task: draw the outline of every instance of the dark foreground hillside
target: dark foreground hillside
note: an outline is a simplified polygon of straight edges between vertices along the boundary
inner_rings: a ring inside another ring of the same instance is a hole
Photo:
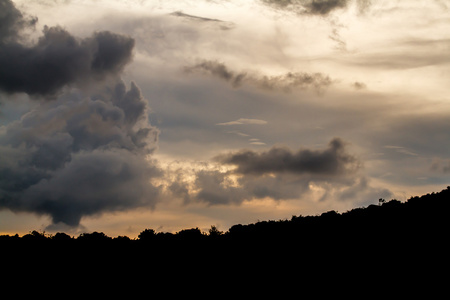
[[[409,273],[426,267],[428,274],[439,267],[448,264],[449,251],[450,207],[450,187],[440,192],[412,198],[404,203],[394,200],[342,213],[330,211],[317,216],[293,216],[290,220],[264,221],[246,225],[233,225],[225,234],[212,227],[209,233],[202,233],[198,228],[188,229],[175,233],[156,233],[152,228],[142,231],[138,239],[132,240],[127,237],[112,238],[98,232],[82,234],[76,238],[61,232],[50,236],[35,231],[23,236],[0,236],[0,245],[3,261],[35,266],[62,271],[95,268],[105,270],[121,270],[131,268],[158,270],[168,276],[173,276],[174,269],[181,273],[204,268],[215,274],[223,272],[266,270],[284,272],[291,269],[313,272],[317,277],[352,270],[355,275],[380,272],[387,276],[393,276],[394,272]]]
[[[11,289],[22,295],[62,296],[83,297],[137,297],[159,295],[170,298],[205,295],[209,298],[227,297],[252,299],[262,297],[267,298],[343,296],[396,298],[403,299],[410,296],[424,296],[428,299],[447,294],[449,261],[450,187],[440,192],[412,198],[404,203],[395,200],[352,210],[341,214],[331,211],[315,216],[293,216],[291,220],[267,221],[246,225],[233,225],[225,234],[213,227],[206,235],[196,228],[174,233],[157,233],[151,229],[143,230],[136,241],[125,237],[112,238],[98,232],[83,234],[75,238],[63,233],[50,236],[35,231],[23,236],[0,236],[0,262],[4,290]]]

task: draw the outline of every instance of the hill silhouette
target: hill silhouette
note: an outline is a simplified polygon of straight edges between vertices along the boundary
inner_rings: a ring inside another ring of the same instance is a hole
[[[449,227],[450,195],[450,186],[438,193],[429,194],[419,197],[412,197],[404,203],[394,199],[386,202],[383,198],[379,200],[379,205],[372,205],[362,208],[357,208],[341,213],[334,211],[329,211],[316,216],[292,216],[291,220],[261,221],[246,225],[238,224],[233,226],[226,232],[221,232],[213,225],[207,234],[202,232],[197,228],[185,229],[176,233],[158,232],[152,229],[146,229],[141,232],[137,239],[131,239],[125,236],[109,237],[102,232],[84,233],[75,238],[61,232],[51,235],[34,231],[21,237],[5,235],[0,236],[0,244],[3,249],[10,247],[25,247],[37,245],[42,248],[69,245],[73,247],[87,247],[92,245],[112,248],[135,247],[143,248],[162,249],[175,246],[191,248],[210,246],[230,247],[235,246],[254,248],[290,249],[301,246],[302,251],[315,251],[337,244],[346,249],[355,246],[381,250],[387,248],[400,250],[435,247],[447,242],[443,237],[447,235]]]
[[[2,270],[13,280],[27,274],[33,278],[40,278],[42,270],[50,271],[56,281],[64,285],[67,276],[75,283],[80,273],[93,283],[101,278],[120,279],[132,286],[137,282],[142,285],[152,282],[160,282],[166,287],[177,281],[178,288],[188,286],[193,291],[199,288],[200,280],[211,288],[221,291],[247,291],[251,296],[254,292],[253,286],[257,284],[259,293],[264,294],[267,288],[279,296],[281,286],[288,293],[296,292],[300,286],[315,293],[325,288],[358,285],[373,295],[385,296],[387,292],[405,293],[404,287],[421,286],[427,281],[438,282],[449,261],[449,227],[450,186],[443,191],[412,198],[405,202],[380,200],[379,205],[371,205],[341,213],[329,211],[316,216],[293,216],[290,220],[262,221],[246,225],[236,224],[223,233],[213,226],[206,234],[198,228],[185,229],[175,233],[156,232],[152,229],[144,229],[135,240],[122,236],[112,238],[101,232],[84,233],[75,238],[63,233],[49,235],[35,230],[23,236],[0,235],[0,250],[3,259]],[[334,294],[334,290],[329,290],[328,295]],[[382,286],[375,284],[382,281]],[[224,287],[217,287],[221,283]]]

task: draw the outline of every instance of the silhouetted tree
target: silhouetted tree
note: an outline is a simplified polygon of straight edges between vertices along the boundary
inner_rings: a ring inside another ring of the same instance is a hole
[[[216,238],[222,235],[223,233],[223,231],[219,231],[217,227],[213,225],[211,225],[211,228],[209,230],[209,237]]]
[[[82,233],[77,239],[78,241],[87,242],[105,242],[111,240],[111,237],[109,237],[102,232],[94,232],[90,233]]]
[[[180,231],[176,233],[176,237],[181,240],[188,241],[192,241],[201,239],[203,236],[203,235],[197,226],[196,228],[186,229]]]
[[[118,236],[113,239],[113,242],[117,244],[118,242],[121,245],[126,245],[130,243],[131,243],[131,239],[127,236]]]
[[[45,231],[41,233],[35,230],[34,230],[28,234],[24,235],[22,238],[23,240],[36,241],[43,241],[47,239],[45,235]]]
[[[60,242],[67,242],[72,240],[72,238],[68,235],[65,233],[59,232],[55,234],[52,238],[52,240]]]
[[[152,241],[156,238],[155,230],[151,229],[145,229],[138,235],[138,239],[141,241],[147,241],[145,242]]]

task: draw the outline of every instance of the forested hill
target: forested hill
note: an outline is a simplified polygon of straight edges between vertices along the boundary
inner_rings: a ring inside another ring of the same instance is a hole
[[[296,289],[299,284],[302,290],[311,285],[316,292],[332,284],[342,287],[351,284],[368,287],[371,292],[378,279],[382,277],[386,292],[394,290],[386,282],[398,283],[399,277],[409,284],[394,286],[399,290],[424,277],[432,278],[441,276],[447,267],[450,248],[448,241],[450,220],[449,215],[450,187],[440,192],[412,198],[404,203],[394,200],[342,213],[330,211],[317,216],[294,216],[290,220],[264,221],[246,225],[234,225],[225,233],[212,226],[208,233],[203,233],[197,228],[187,229],[174,233],[155,232],[152,228],[143,230],[137,239],[122,237],[111,238],[100,232],[86,233],[74,238],[62,232],[50,235],[34,231],[23,236],[0,236],[0,252],[2,256],[2,269],[13,281],[26,275],[33,279],[40,278],[46,282],[41,272],[48,271],[66,284],[66,275],[72,276],[71,282],[77,282],[79,274],[87,276],[86,282],[95,282],[104,277],[129,281],[131,286],[137,282],[144,284],[163,281],[167,284],[176,280],[198,284],[200,278],[215,287],[219,283],[226,283],[224,291],[232,285],[240,290],[243,282],[247,288],[253,287],[250,279],[266,283],[257,289],[264,291],[268,288],[290,287]]]
[[[320,239],[327,238],[363,237],[374,238],[410,236],[421,237],[432,235],[436,232],[448,231],[450,222],[449,214],[450,210],[450,186],[441,192],[429,194],[419,197],[413,197],[405,202],[393,200],[387,202],[381,199],[379,205],[373,205],[363,208],[356,208],[343,213],[338,213],[334,211],[323,212],[320,216],[293,216],[291,220],[279,221],[264,221],[248,225],[235,225],[230,228],[228,234],[234,238],[260,238],[264,237],[277,238],[285,238],[299,236],[306,238],[316,238]]]
[[[321,245],[349,245],[354,244],[371,246],[388,245],[392,247],[402,245],[406,246],[423,247],[446,241],[443,236],[448,236],[450,221],[449,215],[450,209],[450,186],[443,191],[409,199],[405,203],[396,200],[386,201],[380,199],[379,205],[373,205],[363,208],[358,208],[342,213],[329,211],[317,216],[293,216],[290,220],[268,221],[263,221],[247,225],[238,224],[233,226],[225,233],[212,226],[208,233],[203,233],[197,228],[187,229],[174,233],[156,232],[152,229],[146,229],[142,231],[137,239],[132,240],[124,236],[112,238],[100,232],[84,233],[77,237],[72,237],[64,233],[58,233],[50,235],[35,231],[21,237],[4,235],[0,237],[0,245],[5,246],[9,244],[17,245],[38,243],[42,245],[51,245],[64,244],[77,245],[102,244],[110,246],[152,245],[152,247],[163,247],[176,244],[182,245],[200,245],[204,246],[209,244],[232,245],[263,245],[268,247],[300,246],[304,248],[313,247],[317,248]]]

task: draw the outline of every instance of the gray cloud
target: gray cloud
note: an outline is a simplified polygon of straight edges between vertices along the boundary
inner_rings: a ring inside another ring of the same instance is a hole
[[[132,208],[145,206],[150,207],[154,206],[159,192],[158,188],[149,183],[150,178],[159,176],[160,170],[147,166],[139,155],[131,154],[124,150],[114,150],[95,150],[91,152],[81,152],[72,155],[72,160],[63,167],[54,172],[49,179],[44,179],[26,189],[19,199],[15,201],[15,206],[8,208],[23,210],[29,210],[36,213],[49,214],[54,224],[61,222],[71,226],[78,226],[82,217],[109,211],[127,210]]]
[[[282,75],[276,76],[265,76],[256,79],[256,82],[260,87],[272,90],[282,90],[288,92],[292,88],[296,88],[305,89],[310,87],[314,89],[316,92],[320,93],[326,88],[332,84],[332,81],[329,76],[319,73],[288,72],[288,73]]]
[[[336,9],[344,8],[347,6],[348,0],[312,0],[314,1],[309,1],[304,4],[306,9],[308,13],[315,14],[325,15]]]
[[[291,10],[301,13],[306,14],[325,15],[331,12],[332,10],[346,7],[348,0],[262,0],[263,3],[270,5],[278,9]]]
[[[190,21],[197,22],[213,24],[217,25],[219,29],[224,30],[228,30],[234,28],[235,25],[231,22],[227,22],[222,20],[216,19],[207,18],[188,14],[184,13],[181,11],[177,11],[170,14],[171,15],[177,17],[179,17]]]
[[[312,88],[317,92],[321,92],[333,83],[329,76],[319,73],[289,72],[282,75],[272,76],[242,72],[236,72],[231,70],[224,64],[220,62],[212,60],[205,60],[192,66],[188,66],[184,67],[184,71],[189,74],[190,73],[208,74],[217,77],[230,83],[236,88],[244,84],[250,84],[259,88],[271,90],[279,90],[288,92],[293,88],[298,88],[303,89]]]
[[[241,187],[232,186],[228,184],[229,182],[227,174],[214,170],[202,170],[196,173],[196,177],[195,186],[199,191],[195,194],[194,199],[198,201],[205,202],[211,205],[224,204],[240,204],[242,201],[251,197],[246,189]]]
[[[30,158],[38,167],[42,166],[46,168],[52,166],[56,168],[64,164],[72,152],[84,150],[88,151],[98,148],[106,149],[111,148],[120,148],[135,152],[139,151],[147,154],[152,152],[155,146],[158,131],[147,124],[147,106],[137,86],[133,82],[129,91],[127,91],[124,82],[118,82],[113,90],[107,91],[102,95],[97,95],[93,98],[85,97],[80,93],[75,92],[66,94],[55,101],[45,104],[23,116],[21,120],[13,122],[6,127],[4,134],[0,136],[0,143],[14,147],[23,147],[32,150],[33,154]]]
[[[270,173],[292,173],[303,174],[308,173],[312,174],[336,176],[353,172],[359,168],[359,161],[352,155],[346,153],[344,142],[338,138],[334,138],[329,144],[327,149],[323,150],[316,150],[302,149],[295,152],[288,148],[274,147],[268,151],[258,152],[247,150],[235,153],[227,154],[216,157],[216,160],[224,164],[237,166],[236,172],[240,174],[251,174],[262,175]]]
[[[352,1],[350,0],[262,0],[263,3],[271,6],[278,9],[287,10],[293,11],[300,14],[315,15],[320,15],[325,16],[329,14],[335,10],[347,8]],[[356,3],[360,12],[364,12],[370,6],[371,2],[370,0],[355,0]]]
[[[147,157],[156,150],[159,130],[149,124],[148,117],[149,107],[138,86],[132,81],[129,88],[118,78],[125,65],[130,61],[135,40],[128,37],[105,31],[95,33],[87,39],[77,39],[64,29],[57,27],[45,27],[44,34],[34,46],[24,46],[13,39],[26,24],[22,16],[9,1],[2,0],[0,4],[7,9],[0,19],[0,23],[10,27],[1,30],[2,38],[0,48],[0,88],[7,92],[25,92],[32,96],[51,96],[52,100],[39,102],[19,119],[0,128],[0,209],[7,209],[18,212],[23,211],[51,216],[53,224],[48,228],[57,228],[59,223],[65,226],[78,226],[82,217],[110,211],[125,210],[143,206],[152,208],[158,200],[160,187],[152,184],[150,179],[162,176],[162,171]]]
[[[81,217],[107,211],[128,209],[138,206],[152,207],[157,201],[158,189],[148,181],[153,177],[160,176],[162,172],[145,158],[155,150],[158,134],[158,130],[148,124],[146,100],[142,96],[137,86],[133,82],[128,92],[123,82],[118,82],[113,89],[93,97],[84,97],[79,91],[64,95],[54,101],[46,102],[20,119],[2,128],[0,135],[0,207],[18,211],[25,211],[50,215],[54,223],[61,222],[71,226],[78,225]]]
[[[367,88],[367,85],[363,82],[355,81],[351,86],[356,90],[363,90]]]
[[[237,74],[233,71],[229,69],[226,65],[217,61],[208,60],[204,60],[192,66],[187,66],[183,68],[186,73],[197,73],[210,74],[231,83],[234,87],[238,87],[242,82],[242,80],[248,75],[244,72],[242,72]]]
[[[274,147],[267,151],[253,151],[247,150],[218,156],[214,159],[221,165],[231,165],[237,168],[225,172],[218,169],[209,169],[196,171],[194,185],[190,187],[186,184],[176,185],[175,197],[182,190],[184,198],[188,197],[192,201],[204,202],[210,205],[218,205],[239,204],[246,200],[262,199],[268,197],[275,200],[302,199],[312,192],[312,186],[323,191],[321,200],[336,199],[343,201],[355,201],[363,203],[373,202],[380,195],[391,195],[390,191],[371,187],[367,178],[358,173],[361,167],[359,159],[347,152],[344,142],[338,137],[329,142],[328,148],[317,150],[303,149],[296,151],[286,148]]]
[[[126,64],[131,60],[134,42],[132,38],[107,31],[97,32],[90,37],[83,39],[76,38],[61,27],[44,27],[43,34],[34,45],[30,46],[19,42],[22,28],[36,24],[36,18],[28,22],[9,0],[2,0],[1,4],[5,9],[0,18],[1,29],[0,36],[0,89],[9,93],[22,92],[37,96],[53,95],[63,87],[77,82],[80,83],[103,79],[109,75],[118,75]]]
[[[247,200],[261,199],[269,197],[275,200],[300,199],[303,195],[309,191],[309,183],[313,178],[297,177],[281,173],[274,176],[241,176],[234,185],[230,176],[233,172],[221,172],[217,170],[202,170],[196,173],[196,179],[194,185],[195,191],[190,190],[190,199],[195,201],[207,203],[209,205],[228,205],[233,204],[238,205]]]
[[[34,27],[38,19],[34,17],[27,17],[22,14],[14,5],[11,0],[0,0],[0,11],[3,11],[0,15],[0,45],[3,45],[5,43],[14,42],[18,41],[20,33],[25,29],[30,27]]]

